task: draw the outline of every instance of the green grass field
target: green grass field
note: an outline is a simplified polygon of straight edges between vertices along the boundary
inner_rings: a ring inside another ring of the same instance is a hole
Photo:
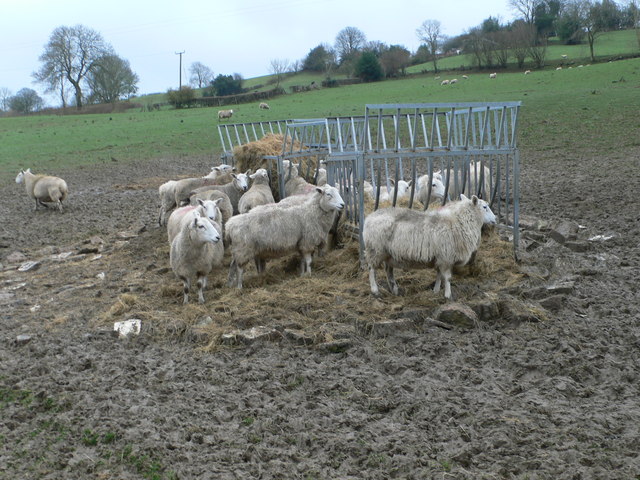
[[[596,64],[582,68],[534,71],[530,76],[519,73],[498,73],[498,78],[490,80],[487,73],[468,73],[469,79],[452,86],[443,86],[429,74],[404,79],[326,89],[282,96],[270,100],[271,110],[259,110],[257,103],[237,105],[234,109],[233,123],[292,118],[362,115],[366,103],[378,103],[486,101],[508,101],[519,100],[523,102],[519,126],[521,148],[538,150],[563,149],[569,156],[592,150],[603,152],[640,144],[640,58]],[[86,115],[9,117],[0,118],[0,172],[5,179],[15,177],[19,169],[30,167],[36,172],[54,173],[64,167],[109,162],[114,158],[121,162],[158,158],[177,159],[187,156],[209,156],[216,162],[221,151],[216,107],[194,109]]]

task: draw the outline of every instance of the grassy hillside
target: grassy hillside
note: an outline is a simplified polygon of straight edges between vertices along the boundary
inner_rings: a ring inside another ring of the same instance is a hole
[[[634,54],[640,54],[640,48],[635,30],[624,30],[622,31],[606,32],[596,39],[594,46],[594,52],[597,60],[602,61],[621,55],[626,56]],[[576,45],[562,45],[552,40],[547,49],[546,61],[549,66],[554,66],[559,63],[587,64],[591,62],[589,47],[587,43]],[[470,69],[473,65],[472,55],[466,54],[443,58],[438,63],[438,68],[442,70],[453,69]],[[418,73],[426,70],[432,72],[433,68],[432,62],[413,66],[407,69],[407,73]],[[515,68],[515,62],[512,57],[508,68]],[[532,68],[532,63],[526,63],[525,68]],[[567,60],[563,60],[562,55],[567,55]]]
[[[640,145],[640,137],[640,58],[571,69],[538,71],[526,76],[520,73],[499,73],[498,78],[491,80],[486,73],[470,73],[469,79],[449,87],[441,86],[431,74],[408,79],[356,85],[282,96],[270,101],[271,110],[259,110],[257,103],[240,105],[234,108],[233,123],[274,119],[361,115],[367,103],[436,102],[521,100],[523,104],[520,126],[520,146],[525,149],[565,149],[570,156],[589,149],[618,149],[631,145]],[[19,168],[31,167],[35,171],[54,172],[64,166],[85,165],[113,161],[132,161],[149,158],[179,159],[184,156],[210,156],[212,161],[217,161],[220,150],[215,107],[194,109],[91,115],[12,117],[0,118],[0,172],[5,179],[14,177]]]

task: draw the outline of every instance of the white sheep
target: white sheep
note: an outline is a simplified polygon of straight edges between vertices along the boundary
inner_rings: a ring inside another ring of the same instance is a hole
[[[497,73],[494,72],[494,73],[489,74],[489,78],[491,79],[495,79],[497,77]]]
[[[221,239],[221,229],[219,224],[211,222],[207,219],[202,217],[194,210],[184,216],[179,232],[171,243],[170,254],[170,265],[175,275],[183,281],[183,303],[188,304],[191,279],[195,277],[197,283],[199,303],[204,303],[203,291],[207,284],[207,276],[215,266],[221,265],[224,254],[224,248]]]
[[[390,182],[391,186],[381,191],[380,196],[380,202],[392,202],[397,188],[397,198],[398,200],[409,197],[409,190],[411,187],[411,181],[409,182],[400,179],[397,183],[392,179]]]
[[[455,84],[459,81],[457,80],[459,79],[455,78],[451,80],[450,83],[451,84]]]
[[[180,230],[181,223],[190,212],[197,211],[201,217],[205,218],[214,223],[222,224],[222,215],[218,206],[222,199],[214,200],[197,200],[197,205],[189,205],[181,207],[173,211],[169,217],[167,223],[167,232],[169,245],[170,245]]]
[[[225,193],[228,197],[233,208],[233,214],[236,215],[239,213],[238,206],[239,201],[242,195],[248,190],[249,170],[244,173],[236,174],[232,174],[232,181],[223,185],[210,185],[206,190],[217,190]],[[189,193],[198,193],[193,191]]]
[[[438,293],[443,281],[445,298],[451,299],[450,280],[453,266],[466,264],[480,245],[482,227],[484,223],[495,224],[497,219],[486,202],[474,196],[470,199],[461,194],[461,200],[450,204],[442,209],[419,211],[393,207],[378,210],[367,216],[364,223],[363,232],[366,260],[368,265],[371,293],[378,296],[379,290],[375,275],[375,269],[384,265],[389,288],[395,296],[399,294],[399,289],[393,274],[393,268],[414,268],[435,267],[438,272],[433,292]]]
[[[298,171],[299,164],[294,164],[286,160],[282,160],[283,173],[285,180],[285,196],[288,197],[294,195],[302,195],[314,192],[315,186],[304,179],[303,177],[299,176],[299,169]]]
[[[193,189],[203,185],[225,183],[229,181],[231,173],[233,169],[230,165],[222,164],[212,168],[209,174],[203,177],[190,178],[178,180],[170,180],[160,185],[159,189],[160,207],[158,221],[159,226],[166,225],[166,214],[176,206],[188,203],[189,198],[189,194]]]
[[[275,202],[269,182],[269,178],[267,170],[261,167],[248,177],[252,179],[252,184],[248,191],[239,199],[238,206],[239,214],[246,213],[256,206],[267,204]]]
[[[225,193],[218,190],[202,190],[193,194],[190,198],[190,205],[198,206],[198,200],[220,200],[217,205],[221,213],[221,220],[220,223],[224,230],[224,226],[233,215],[233,207],[228,197]]]
[[[276,258],[296,251],[302,256],[301,265],[301,273],[311,273],[311,263],[314,250],[325,243],[329,231],[333,225],[336,214],[344,208],[344,202],[337,188],[326,185],[322,187],[315,187],[316,191],[305,203],[284,208],[270,207],[259,207],[247,213],[233,217],[227,224],[225,236],[233,257],[230,268],[228,284],[242,288],[243,268],[253,259],[258,266],[268,258]]]
[[[462,78],[466,80],[467,80],[470,78],[466,75],[462,75]]]
[[[19,172],[15,180],[17,184],[24,183],[28,196],[35,200],[34,212],[40,204],[46,208],[49,207],[43,202],[48,202],[56,203],[59,211],[62,212],[62,202],[66,199],[68,192],[68,188],[66,182],[60,177],[37,174],[33,174],[29,168]]]
[[[230,119],[232,116],[234,112],[233,109],[230,109],[226,110],[222,110],[218,111],[218,116],[219,120],[224,119]]]
[[[531,71],[529,70],[527,70],[523,73],[526,75],[532,74],[531,73]]]
[[[318,169],[315,182],[317,186],[322,186],[326,184],[327,182],[327,173],[326,169],[322,167]]]
[[[446,79],[441,81],[441,86],[448,85],[450,84],[450,80]]]
[[[417,183],[417,189],[416,198],[423,206],[427,206],[427,204],[444,198],[445,191],[445,187],[439,175],[434,172],[431,184],[431,190],[429,193],[429,175],[423,175],[418,178]]]
[[[267,103],[263,102],[262,101],[259,105],[259,108],[262,109],[266,109],[266,110],[270,109],[270,107]]]
[[[448,183],[449,187],[447,193],[449,198],[457,199],[461,193],[472,194],[477,194],[480,186],[480,196],[487,200],[491,198],[491,174],[490,170],[486,165],[482,168],[480,162],[471,162],[468,174],[464,177],[464,189],[463,186],[463,172],[459,170],[455,176],[452,169]],[[434,172],[433,177],[441,181],[446,188],[447,183],[447,175],[446,171],[442,172],[439,170]],[[469,190],[469,183],[471,186]]]

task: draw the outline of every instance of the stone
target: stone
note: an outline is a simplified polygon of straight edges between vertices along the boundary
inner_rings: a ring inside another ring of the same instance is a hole
[[[37,270],[41,265],[41,263],[36,261],[29,261],[24,263],[18,267],[18,271],[22,272],[31,271]]]
[[[478,317],[479,321],[490,321],[495,319],[500,316],[499,308],[496,302],[489,299],[483,299],[475,302],[469,305],[471,309],[475,312]]]
[[[558,312],[563,308],[566,298],[564,295],[554,295],[540,301],[540,305],[544,308],[550,311],[554,312]]]
[[[222,343],[228,345],[242,344],[249,345],[256,343],[256,342],[273,340],[279,337],[280,333],[276,330],[265,326],[259,326],[244,330],[239,330],[222,335],[221,340]]]
[[[114,323],[114,331],[117,332],[119,337],[126,337],[130,335],[139,335],[141,328],[141,319],[130,319],[128,320]]]
[[[336,340],[319,344],[318,347],[319,348],[330,353],[341,353],[345,351],[353,346],[353,342],[348,339],[342,339],[340,340]]]
[[[22,253],[18,251],[14,251],[5,257],[5,261],[8,263],[18,263],[26,261],[27,257]]]
[[[591,249],[591,245],[587,242],[581,241],[565,241],[564,246],[577,253],[583,253],[588,251]]]
[[[476,327],[478,320],[478,315],[468,306],[457,302],[453,302],[441,306],[436,309],[433,314],[435,319],[444,323],[464,329],[470,329]]]
[[[18,345],[24,345],[28,343],[32,340],[32,337],[29,335],[23,334],[16,336],[15,343]]]
[[[398,319],[375,322],[370,325],[370,333],[375,337],[386,337],[410,330],[415,330],[415,324],[411,319],[407,318]]]
[[[576,239],[577,233],[579,229],[579,225],[575,222],[569,221],[562,221],[552,228],[549,232],[549,236],[558,243],[563,244],[568,241]]]

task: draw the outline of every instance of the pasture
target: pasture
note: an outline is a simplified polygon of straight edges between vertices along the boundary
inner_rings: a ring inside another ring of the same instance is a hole
[[[169,269],[166,232],[157,226],[157,185],[170,178],[206,173],[220,153],[214,108],[101,115],[0,118],[0,250],[1,362],[0,385],[0,479],[21,478],[318,478],[514,478],[633,478],[639,471],[640,410],[637,403],[640,301],[636,278],[640,264],[638,203],[640,148],[640,58],[567,70],[501,74],[471,73],[469,80],[445,87],[431,76],[288,95],[270,100],[271,110],[259,110],[257,104],[239,105],[232,122],[361,114],[365,103],[521,100],[520,143],[522,164],[521,213],[526,217],[521,264],[513,263],[509,244],[494,234],[485,236],[475,264],[452,277],[455,300],[477,309],[478,323],[454,326],[433,320],[445,300],[429,291],[432,270],[397,273],[405,295],[372,297],[352,243],[314,260],[313,276],[300,279],[290,259],[269,263],[264,280],[249,271],[242,294],[224,286],[226,271],[213,272],[204,305],[181,306],[181,285]],[[22,187],[13,182],[19,167],[64,176],[71,192],[64,214],[41,210],[34,213]],[[263,326],[271,329],[267,340],[224,344],[221,334]],[[139,337],[118,340],[110,333],[114,321],[140,317],[144,329]],[[17,270],[29,260],[39,263],[31,270]]]

